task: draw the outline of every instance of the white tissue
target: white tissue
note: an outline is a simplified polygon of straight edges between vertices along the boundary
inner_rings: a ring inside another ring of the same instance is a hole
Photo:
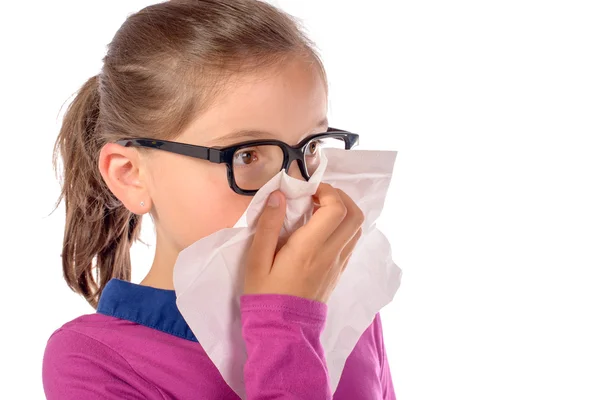
[[[312,197],[321,181],[343,190],[356,202],[365,215],[362,237],[358,242],[345,270],[328,302],[328,315],[321,341],[325,352],[332,393],[339,382],[345,362],[364,331],[368,328],[376,314],[392,300],[400,285],[402,270],[392,261],[390,243],[376,227],[375,221],[380,216],[390,182],[397,152],[386,151],[324,149],[321,163],[308,182],[291,177],[282,170],[256,193],[248,208],[233,228],[224,229],[199,240],[180,253],[174,269],[174,285],[177,297],[177,306],[196,337],[229,386],[244,400],[243,368],[247,357],[241,330],[239,298],[243,291],[243,261],[254,234],[256,222],[270,193],[278,189],[285,193],[287,206],[285,222],[281,234],[282,241],[311,218],[313,207]]]

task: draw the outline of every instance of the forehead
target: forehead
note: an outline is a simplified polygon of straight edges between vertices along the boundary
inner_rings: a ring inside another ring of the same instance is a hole
[[[197,117],[183,134],[181,139],[190,143],[206,145],[224,145],[222,138],[230,133],[238,131],[263,131],[272,134],[272,138],[295,144],[303,136],[328,128],[318,125],[327,117],[327,96],[326,83],[317,66],[302,60],[293,60],[279,66],[234,77],[226,83],[211,106]]]

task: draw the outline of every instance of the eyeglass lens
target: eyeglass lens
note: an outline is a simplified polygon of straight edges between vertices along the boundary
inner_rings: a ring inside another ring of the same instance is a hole
[[[234,155],[233,160],[233,173],[237,186],[244,190],[258,190],[278,173],[283,169],[284,154],[282,148],[275,145],[258,145],[250,147],[238,149]],[[329,137],[323,138],[316,138],[309,142],[305,148],[304,155],[304,161],[306,168],[306,172],[309,177],[315,172],[319,165],[321,160],[321,153],[324,148],[334,148],[345,149],[345,143],[343,138]]]

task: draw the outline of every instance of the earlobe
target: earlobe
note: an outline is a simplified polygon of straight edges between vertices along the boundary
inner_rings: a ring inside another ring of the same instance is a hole
[[[140,212],[138,212],[135,214],[141,215],[146,214],[150,209],[150,205],[149,203],[147,207],[145,201],[141,201],[140,204]]]
[[[150,203],[147,188],[141,178],[141,161],[138,153],[136,149],[124,147],[115,143],[108,143],[101,149],[98,162],[98,168],[106,184],[111,191],[123,204],[127,209],[133,213],[140,215],[147,213],[151,207]]]

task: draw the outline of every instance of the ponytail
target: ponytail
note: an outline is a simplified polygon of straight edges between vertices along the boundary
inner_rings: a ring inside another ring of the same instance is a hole
[[[99,120],[100,109],[99,76],[97,75],[88,80],[81,88],[66,112],[54,149],[54,165],[56,169],[58,152],[62,158],[63,186],[57,205],[64,198],[66,211],[66,220],[62,252],[63,277],[72,290],[82,295],[92,307],[96,308],[102,291],[108,281],[112,278],[131,280],[131,267],[129,251],[133,242],[138,239],[141,226],[141,217],[130,212],[115,198],[106,185],[98,169],[98,158],[102,144]]]

